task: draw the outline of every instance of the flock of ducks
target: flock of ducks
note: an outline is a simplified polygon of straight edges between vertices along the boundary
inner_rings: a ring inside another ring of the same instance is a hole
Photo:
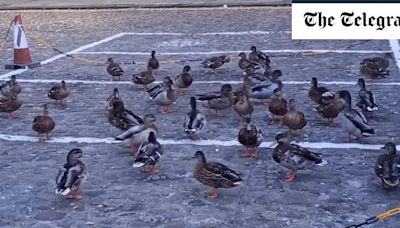
[[[274,161],[292,171],[285,179],[289,182],[294,180],[298,170],[310,168],[315,165],[322,165],[326,164],[321,155],[291,142],[298,132],[301,139],[304,138],[303,129],[308,123],[305,114],[296,109],[296,102],[293,98],[288,101],[283,97],[283,83],[280,79],[282,71],[272,69],[269,56],[252,46],[248,56],[243,52],[239,54],[238,66],[243,72],[243,84],[240,90],[234,91],[230,84],[221,85],[220,90],[190,97],[190,110],[184,117],[183,130],[191,140],[200,140],[200,134],[207,124],[206,116],[223,115],[224,110],[234,110],[240,118],[240,126],[238,140],[246,150],[240,156],[258,158],[263,136],[262,130],[252,123],[251,115],[254,111],[254,100],[258,100],[265,104],[272,116],[271,124],[281,124],[289,130],[285,133],[276,134],[272,157]],[[157,173],[161,170],[156,165],[164,153],[162,145],[157,141],[157,119],[154,114],[138,115],[126,108],[117,88],[116,87],[106,101],[107,118],[111,125],[121,130],[121,134],[115,137],[113,143],[130,144],[130,154],[134,156],[133,167],[142,168],[146,172]],[[347,90],[333,91],[318,85],[318,78],[312,78],[308,96],[315,104],[314,111],[327,120],[330,127],[335,127],[337,121],[345,128],[350,142],[361,137],[367,137],[375,134],[375,130],[369,124],[367,120],[378,110],[375,94],[366,88],[364,79],[360,78],[357,83],[360,88],[356,105],[360,110],[353,108],[351,95]],[[156,52],[152,51],[146,70],[132,76],[132,83],[142,86],[154,103],[160,107],[162,115],[173,112],[170,106],[181,96],[186,96],[193,81],[190,66],[186,65],[175,78],[164,77],[162,83],[153,85],[160,65],[156,57]],[[212,188],[208,195],[211,199],[217,197],[219,188],[229,188],[239,185],[242,181],[241,174],[220,163],[207,161],[202,151],[197,151],[194,157],[198,161],[193,170],[193,176],[200,182]],[[81,160],[82,153],[81,149],[73,149],[68,153],[67,161],[60,169],[56,179],[57,185],[56,193],[61,194],[68,198],[81,199],[79,187],[87,175],[86,167]],[[396,154],[396,145],[389,141],[382,149],[388,153],[380,155],[376,163],[376,174],[381,178],[384,189],[399,186],[400,174],[400,156]],[[0,101],[0,111],[8,113],[9,119],[13,118],[11,113],[17,110],[23,103],[18,98],[21,88],[13,75],[11,80],[0,86],[3,97]],[[368,81],[384,78],[389,75],[389,62],[386,56],[363,59],[360,65],[360,72]],[[49,133],[55,128],[55,122],[48,114],[47,103],[43,108],[43,114],[35,117],[32,123],[32,129],[38,133],[39,141],[49,140]],[[55,100],[59,106],[64,106],[64,100],[71,93],[64,80],[59,85],[53,86],[48,93],[48,97]],[[200,65],[216,73],[218,68],[231,61],[230,57],[223,55],[207,58]],[[114,80],[119,80],[125,72],[120,65],[109,58],[106,70]],[[203,114],[197,106],[198,100],[208,106],[208,114]]]

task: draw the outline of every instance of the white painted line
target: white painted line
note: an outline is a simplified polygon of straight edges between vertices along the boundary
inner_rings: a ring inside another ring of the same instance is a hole
[[[391,53],[391,50],[384,51],[374,50],[301,50],[284,49],[280,50],[262,50],[263,52],[268,53],[328,53],[349,54],[376,54]],[[177,56],[186,55],[205,55],[228,54],[238,54],[241,52],[248,52],[250,51],[239,50],[234,51],[219,51],[197,52],[157,52],[157,55],[164,55],[168,56],[179,55]],[[109,51],[103,51],[93,52],[90,51],[86,52],[80,52],[75,54],[92,55],[145,55],[145,56],[149,55],[149,52],[131,52]]]
[[[394,58],[396,62],[396,64],[399,70],[400,70],[400,48],[398,40],[389,40],[390,46],[394,56]]]
[[[65,79],[67,84],[88,84],[111,85],[130,85],[134,84],[130,81],[106,81],[98,80],[100,81],[94,80],[71,80]],[[18,82],[25,83],[45,83],[43,84],[52,83],[59,83],[62,79],[18,79]],[[240,80],[236,81],[194,81],[193,84],[233,84],[231,85],[237,84],[241,84],[244,82]],[[319,84],[332,85],[350,85],[355,86],[357,82],[355,81],[318,81]],[[283,84],[288,85],[306,85],[312,83],[309,81],[283,81]],[[380,83],[366,83],[369,85],[392,86],[400,86],[400,82],[384,82]],[[163,81],[156,81],[153,83],[160,83]]]
[[[279,34],[291,34],[291,31],[260,31],[257,30],[253,31],[249,31],[229,32],[215,32],[195,33],[178,33],[158,32],[151,33],[139,32],[127,32],[123,34],[125,35],[140,36],[207,36],[226,35],[231,36],[252,35],[258,35]]]
[[[94,42],[77,48],[73,50],[66,53],[67,54],[74,54],[81,51],[85,50],[89,48],[92,48],[101,44],[123,36],[124,35],[123,33],[119,33],[119,34],[114,35],[106,38],[99,41]],[[15,75],[20,74],[28,70],[29,69],[19,69],[7,73],[5,74],[0,75],[0,80],[3,80],[11,76],[11,75]],[[43,61],[40,63],[43,65],[53,62],[61,58],[65,57],[67,56],[63,54],[59,54]]]
[[[383,145],[366,144],[350,143],[340,143],[318,142],[296,142],[298,145],[309,148],[314,149],[323,149],[327,148],[336,149],[356,149],[375,150],[379,150]],[[194,141],[187,139],[159,139],[159,142],[164,145],[186,145],[209,146],[220,146],[224,147],[235,146],[243,146],[236,140],[230,140],[226,141],[218,140],[204,140]],[[73,143],[104,144],[111,144],[114,140],[114,138],[102,138],[80,137],[52,137],[52,140],[46,141],[49,143]],[[36,142],[38,142],[38,138],[33,136],[9,135],[4,134],[0,134],[0,139],[8,141]],[[264,142],[259,146],[262,148],[270,148],[270,145],[274,142]]]

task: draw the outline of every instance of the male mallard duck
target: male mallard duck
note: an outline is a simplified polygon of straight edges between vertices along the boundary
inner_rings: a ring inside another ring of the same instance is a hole
[[[230,58],[227,56],[225,55],[221,55],[223,56],[216,56],[205,59],[202,63],[201,61],[201,66],[205,68],[209,68],[213,70],[214,73],[216,73],[216,69],[220,67],[224,64],[230,62]]]
[[[253,157],[257,159],[258,159],[259,151],[259,147],[262,142],[263,136],[261,130],[256,127],[257,126],[251,124],[251,118],[247,116],[246,121],[246,125],[242,128],[240,130],[238,136],[238,141],[246,148],[245,152],[241,154],[241,157]]]
[[[158,72],[159,67],[159,65],[160,67],[159,62],[155,56],[156,52],[154,49],[151,53],[151,58],[149,59],[147,67],[152,69],[155,73]]]
[[[308,169],[317,164],[317,165],[321,166],[327,163],[320,158],[320,154],[311,151],[306,148],[300,146],[295,144],[291,143],[290,137],[285,134],[280,134],[276,135],[275,139],[276,141],[271,147],[277,145],[273,150],[272,156],[274,161],[286,168],[292,170],[291,174],[285,177],[286,181],[290,182],[294,180],[296,176],[297,170]]]
[[[198,95],[198,100],[203,101],[207,100],[208,102],[208,108],[212,110],[215,110],[216,115],[218,115],[218,111],[230,108],[234,103],[234,97],[232,89],[232,86],[229,84],[226,84],[222,85],[221,90],[220,92],[213,92],[208,94]]]
[[[175,80],[175,84],[177,88],[179,88],[180,95],[182,95],[183,96],[188,94],[188,89],[191,84],[192,84],[193,80],[193,79],[190,73],[189,72],[191,69],[191,67],[187,65],[183,67],[183,72],[176,77]]]
[[[281,116],[285,115],[287,112],[287,101],[283,98],[282,93],[280,88],[276,88],[273,93],[271,100],[268,105],[269,111],[270,111],[272,115],[272,119],[271,124],[272,124],[276,123],[275,118],[275,116]],[[283,122],[283,117],[282,117],[280,123],[281,125]]]
[[[15,116],[12,115],[12,111],[13,112],[19,109],[22,105],[22,101],[14,94],[10,94],[10,96],[6,97],[0,99],[0,112],[6,112],[8,115],[8,119],[15,119]]]
[[[139,84],[143,85],[145,90],[147,91],[148,89],[148,85],[155,81],[155,79],[152,68],[147,68],[147,70],[139,73],[138,74],[134,74],[132,79],[134,84]]]
[[[335,94],[331,92],[327,92],[321,95],[321,104],[315,108],[316,112],[320,114],[323,118],[327,118],[329,123],[329,127],[334,127],[335,125],[334,121],[335,119],[339,114],[341,112],[345,109],[345,102],[344,98],[340,96],[342,94],[339,92],[335,93]]]
[[[198,134],[206,125],[206,117],[198,110],[197,110],[195,97],[191,97],[190,100],[191,110],[190,112],[186,114],[184,122],[184,130],[187,135],[193,140],[197,140],[198,138]]]
[[[360,73],[365,77],[372,80],[377,79],[384,78],[389,75],[389,70],[387,69],[389,66],[389,61],[386,57],[381,57],[365,58],[360,64]]]
[[[150,96],[154,101],[156,104],[161,106],[161,113],[164,114],[171,113],[172,111],[171,107],[170,106],[177,98],[175,91],[173,88],[173,82],[170,77],[165,77],[162,85],[160,84],[157,85],[147,91]]]
[[[49,134],[55,127],[55,123],[51,117],[48,114],[47,104],[46,103],[43,107],[43,114],[35,117],[33,120],[32,125],[32,129],[36,132],[38,133],[39,142],[46,141],[44,140],[49,140]]]
[[[16,80],[16,76],[14,75],[12,75],[10,81],[7,81],[7,82],[0,85],[0,90],[3,96],[7,97],[10,96],[11,93],[17,95],[21,92],[22,88],[21,87]]]
[[[258,64],[259,63],[257,63],[253,61],[248,60],[246,56],[246,53],[242,52],[238,55],[240,58],[238,64],[241,70],[242,69],[244,72],[248,66],[253,65],[256,69]]]
[[[289,137],[291,137],[291,131],[294,130],[300,130],[300,135],[302,139],[304,138],[303,129],[307,124],[307,120],[302,112],[296,110],[296,104],[294,99],[290,99],[289,102],[289,109],[285,115],[284,115],[282,120],[283,124],[289,128]]]
[[[311,81],[311,86],[308,92],[308,97],[317,104],[319,105],[323,104],[323,97],[322,95],[327,92],[330,92],[327,88],[319,86],[318,87],[318,83],[317,78],[313,77]]]
[[[135,168],[143,167],[144,172],[150,172],[154,173],[154,174],[159,172],[159,168],[156,165],[163,153],[161,144],[157,141],[156,136],[154,132],[150,132],[148,138],[147,142],[144,142],[140,144],[136,158],[134,161],[133,166]],[[151,165],[152,167],[150,170],[146,170],[146,165]]]
[[[107,110],[111,107],[113,103],[117,101],[121,101],[122,103],[122,98],[120,97],[119,92],[117,88],[114,88],[113,91],[113,93],[107,98],[106,103],[106,108]]]
[[[69,87],[68,89],[64,80],[62,80],[60,85],[56,85],[51,88],[48,93],[48,97],[52,99],[55,99],[57,104],[61,106],[65,105],[64,104],[64,99],[69,96],[70,92],[70,91]]]
[[[122,101],[116,101],[112,103],[112,104],[108,109],[109,113],[108,114],[108,120],[111,125],[117,128],[125,131],[132,127],[136,125],[143,124],[143,119],[140,117],[136,115],[131,111],[124,108],[124,105]]]
[[[218,188],[231,188],[240,185],[242,181],[240,174],[232,170],[226,166],[220,163],[214,162],[207,162],[205,157],[202,151],[197,151],[194,157],[198,159],[197,163],[194,167],[193,174],[196,180],[205,185],[209,186],[214,189],[208,193],[208,198],[216,198],[218,195]]]
[[[283,85],[282,81],[278,79],[282,74],[280,70],[276,70],[272,73],[272,77],[271,80],[266,80],[261,82],[257,85],[251,87],[250,97],[255,99],[264,100],[264,104],[268,104],[267,100],[273,95],[273,91],[278,88],[282,90]]]
[[[108,73],[112,76],[112,78],[113,82],[117,77],[119,81],[120,79],[120,75],[121,77],[124,73],[124,71],[119,64],[114,62],[113,59],[114,58],[108,58],[107,63],[109,64],[106,69]]]
[[[376,98],[374,93],[373,92],[366,89],[365,82],[363,78],[359,78],[358,80],[358,84],[360,88],[359,95],[359,99],[357,103],[356,104],[363,112],[368,113],[369,117],[373,112],[378,110],[378,105],[376,102]]]
[[[396,154],[397,152],[395,144],[391,142],[387,142],[384,147],[380,148],[388,153],[379,156],[376,162],[375,168],[375,172],[377,176],[381,179],[382,188],[387,189],[393,188],[399,186],[400,180],[400,156]]]
[[[353,139],[357,139],[359,135],[361,135],[367,137],[371,135],[375,134],[375,132],[373,128],[369,125],[365,117],[362,113],[357,110],[352,108],[351,103],[351,96],[349,92],[345,90],[339,92],[342,94],[339,96],[343,97],[346,103],[346,107],[345,107],[344,111],[339,114],[340,120],[343,123],[347,133],[348,133],[348,139],[349,143]]]
[[[265,66],[270,64],[269,56],[263,52],[262,51],[258,51],[256,47],[255,46],[251,46],[251,52],[249,54],[248,59],[252,62],[256,62],[258,63],[265,68]]]
[[[131,146],[130,151],[132,155],[136,155],[137,149],[137,145],[139,145],[144,142],[147,142],[149,137],[150,132],[154,132],[154,134],[157,134],[156,119],[156,117],[152,114],[148,114],[143,117],[143,124],[135,125],[130,128],[116,137],[113,143],[130,143]]]
[[[235,111],[239,116],[241,125],[243,122],[243,116],[250,115],[250,117],[254,110],[252,103],[250,101],[248,96],[242,91],[240,91],[237,96],[238,99],[233,106]]]
[[[72,149],[67,156],[67,162],[59,170],[58,174],[56,178],[56,183],[57,187],[56,190],[56,194],[60,194],[64,196],[68,199],[81,199],[82,197],[80,191],[80,186],[86,179],[88,174],[84,163],[80,159],[82,156],[82,151],[79,149]]]

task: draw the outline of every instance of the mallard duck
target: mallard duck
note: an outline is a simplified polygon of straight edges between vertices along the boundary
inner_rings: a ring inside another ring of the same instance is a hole
[[[393,188],[399,186],[400,180],[400,157],[397,153],[396,145],[391,142],[387,142],[384,147],[380,148],[386,153],[379,156],[376,162],[375,167],[375,172],[377,176],[381,179],[382,188],[387,189]]]
[[[40,143],[41,142],[47,140],[49,140],[49,134],[55,127],[55,123],[52,118],[48,115],[48,111],[47,104],[46,104],[44,105],[43,106],[43,114],[35,117],[33,120],[32,125],[32,129],[36,132],[38,133],[38,138]]]
[[[257,84],[267,80],[269,81],[272,79],[259,72],[256,72],[254,65],[249,65],[245,68],[244,75],[248,76],[255,84]],[[276,79],[280,76],[276,75],[275,79]]]
[[[365,77],[372,80],[377,79],[384,78],[389,75],[389,70],[387,69],[389,66],[389,62],[388,58],[384,57],[380,57],[366,58],[360,63],[360,73]]]
[[[57,187],[56,190],[56,194],[62,194],[65,198],[70,199],[81,199],[82,197],[80,191],[80,186],[86,179],[88,175],[85,164],[79,159],[82,157],[82,153],[81,149],[72,149],[67,156],[67,162],[59,170],[58,174],[56,178],[56,183]]]
[[[241,125],[243,122],[243,116],[250,115],[250,117],[254,110],[254,109],[252,104],[249,99],[249,98],[244,92],[240,91],[237,96],[237,100],[234,105],[233,107],[236,113],[239,115]]]
[[[183,67],[183,72],[176,77],[175,80],[175,84],[176,86],[179,90],[180,95],[182,95],[183,96],[188,94],[188,89],[191,84],[192,84],[193,80],[193,79],[190,73],[189,72],[191,69],[191,67],[187,65]]]
[[[132,155],[136,155],[137,149],[137,145],[139,145],[144,142],[147,142],[150,132],[154,132],[154,134],[157,134],[156,119],[156,117],[152,114],[148,114],[143,117],[143,124],[135,125],[130,128],[116,137],[115,140],[111,143],[130,143],[131,146],[130,151]]]
[[[222,85],[221,90],[220,92],[213,92],[208,94],[198,95],[197,96],[199,101],[207,101],[209,110],[215,110],[215,114],[218,115],[218,111],[220,110],[224,110],[229,108],[233,105],[235,100],[233,95],[232,86],[229,84],[226,84]]]
[[[272,119],[271,124],[277,123],[276,122],[275,117],[277,116],[281,116],[285,115],[287,112],[287,101],[283,98],[282,93],[280,88],[276,88],[273,93],[271,100],[268,105],[269,111],[270,111],[272,115]],[[281,125],[283,122],[283,117],[282,117],[280,123]]]
[[[312,166],[317,165],[321,166],[326,164],[326,162],[320,158],[320,154],[311,151],[306,148],[300,146],[295,144],[291,143],[290,137],[285,134],[279,133],[281,134],[276,135],[275,140],[276,141],[271,147],[277,145],[273,150],[272,156],[274,161],[286,168],[292,170],[291,174],[285,177],[286,181],[290,182],[294,180],[296,176],[297,170],[306,169],[310,169]]]
[[[62,80],[60,85],[56,85],[51,88],[48,93],[48,97],[52,99],[55,99],[57,104],[61,106],[65,105],[64,104],[64,99],[69,96],[70,92],[70,90],[66,85],[66,84],[64,80]]]
[[[140,144],[137,155],[134,161],[133,166],[135,168],[143,167],[144,172],[150,172],[154,174],[159,172],[159,168],[156,165],[163,153],[161,144],[157,141],[156,136],[154,132],[150,132],[148,138],[147,142],[144,142]],[[147,164],[152,166],[151,170],[146,169]]]
[[[374,113],[373,112],[378,110],[378,104],[377,104],[375,95],[373,92],[366,89],[365,82],[363,78],[359,78],[358,80],[358,84],[360,88],[358,99],[357,103],[356,104],[362,111],[368,114],[368,116],[370,116]]]
[[[107,68],[106,69],[108,73],[112,76],[112,79],[113,81],[117,79],[120,80],[120,75],[121,77],[124,73],[124,71],[119,64],[114,62],[113,58],[108,58],[107,62],[108,64]]]
[[[122,99],[119,94],[118,88],[114,88],[113,91],[113,93],[107,98],[106,103],[106,109],[109,110],[113,103],[117,101],[121,101],[122,103]]]
[[[155,79],[152,68],[147,68],[147,70],[139,73],[138,74],[134,74],[132,79],[134,84],[140,84],[144,86],[145,91],[149,90],[148,89],[148,85],[155,81]]]
[[[107,111],[109,111],[108,116],[108,120],[111,125],[117,128],[125,131],[132,127],[136,125],[143,124],[143,119],[135,114],[131,111],[124,108],[124,105],[122,101],[114,101]]]
[[[329,91],[321,95],[321,104],[315,108],[315,111],[320,114],[323,118],[327,118],[329,123],[329,127],[333,127],[335,126],[335,122],[334,121],[337,117],[341,111],[342,112],[345,108],[345,102],[344,98],[340,96],[341,94],[340,92],[334,93],[333,93]]]
[[[321,86],[318,86],[318,83],[317,78],[313,77],[311,81],[311,86],[308,92],[308,97],[317,104],[319,105],[323,104],[323,97],[322,95],[327,92],[329,92],[330,91],[326,88]]]
[[[307,120],[302,112],[296,110],[296,104],[294,99],[290,99],[289,102],[289,109],[285,115],[284,115],[282,120],[283,124],[289,128],[289,137],[291,137],[291,131],[294,130],[300,130],[300,135],[302,139],[304,138],[303,129],[307,124]]]
[[[267,100],[273,95],[273,91],[278,88],[281,89],[283,88],[283,84],[281,80],[278,78],[282,75],[280,70],[275,70],[272,75],[272,79],[270,80],[266,80],[261,82],[257,85],[251,87],[250,97],[255,99],[264,100],[264,104],[268,104]]]
[[[170,106],[177,98],[175,91],[173,88],[173,82],[170,77],[165,77],[162,84],[163,85],[159,84],[157,85],[147,91],[150,96],[154,101],[156,104],[161,106],[161,113],[163,114],[167,114],[172,112],[172,110]]]
[[[346,107],[345,107],[344,111],[339,114],[340,121],[342,122],[345,129],[348,134],[348,140],[349,142],[353,140],[354,139],[358,139],[358,136],[362,135],[363,136],[367,137],[372,135],[375,134],[375,130],[369,125],[364,115],[360,112],[355,109],[352,108],[351,103],[351,96],[349,92],[345,90],[339,92],[342,94],[339,96],[343,97],[346,103]]]
[[[261,51],[258,51],[256,47],[255,46],[251,46],[251,52],[249,54],[248,59],[252,62],[256,62],[258,63],[265,68],[265,66],[270,64],[270,60],[268,55]]]
[[[194,158],[197,158],[198,162],[194,167],[193,174],[196,180],[205,185],[209,186],[214,189],[208,193],[208,198],[214,198],[218,197],[218,188],[231,188],[237,186],[241,184],[242,180],[239,173],[232,170],[226,166],[220,163],[214,162],[207,162],[205,157],[202,151],[196,151]]]
[[[253,61],[248,60],[246,54],[247,53],[242,52],[238,55],[240,58],[238,64],[241,70],[245,71],[248,66],[252,65],[257,69],[259,68],[257,63]],[[246,74],[244,72],[242,73]]]
[[[224,64],[230,62],[230,58],[227,56],[225,55],[221,55],[223,56],[216,56],[205,59],[202,63],[201,61],[201,66],[205,68],[209,68],[213,70],[214,73],[216,73],[216,69],[220,67]]]
[[[10,96],[11,93],[17,95],[23,90],[16,80],[16,76],[14,75],[12,75],[10,81],[7,81],[7,82],[0,85],[0,90],[3,96],[7,97]]]
[[[259,147],[262,142],[263,136],[261,130],[251,123],[251,118],[247,116],[246,121],[246,125],[240,129],[238,136],[238,141],[246,148],[245,152],[241,154],[241,157],[253,157],[257,159],[258,159],[259,153]]]
[[[159,62],[155,56],[156,52],[154,49],[151,53],[151,57],[148,61],[148,63],[147,68],[151,68],[155,74],[156,72],[157,74],[160,65]]]
[[[190,99],[191,111],[186,114],[184,121],[184,132],[191,138],[189,139],[195,140],[199,139],[198,135],[201,130],[206,126],[206,117],[197,109],[196,105],[196,101],[195,97],[191,97]]]
[[[10,94],[10,96],[6,97],[0,99],[0,112],[6,112],[8,116],[8,119],[15,119],[15,116],[12,115],[12,111],[13,112],[17,110],[21,107],[23,102],[14,94]]]

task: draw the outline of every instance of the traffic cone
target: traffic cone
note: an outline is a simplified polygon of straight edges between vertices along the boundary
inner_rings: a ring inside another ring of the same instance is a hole
[[[13,31],[14,29],[14,64],[10,64],[5,66],[6,69],[32,68],[40,66],[40,63],[32,63],[32,59],[31,58],[27,40],[26,37],[22,24],[22,20],[21,15],[18,15],[15,17]]]

